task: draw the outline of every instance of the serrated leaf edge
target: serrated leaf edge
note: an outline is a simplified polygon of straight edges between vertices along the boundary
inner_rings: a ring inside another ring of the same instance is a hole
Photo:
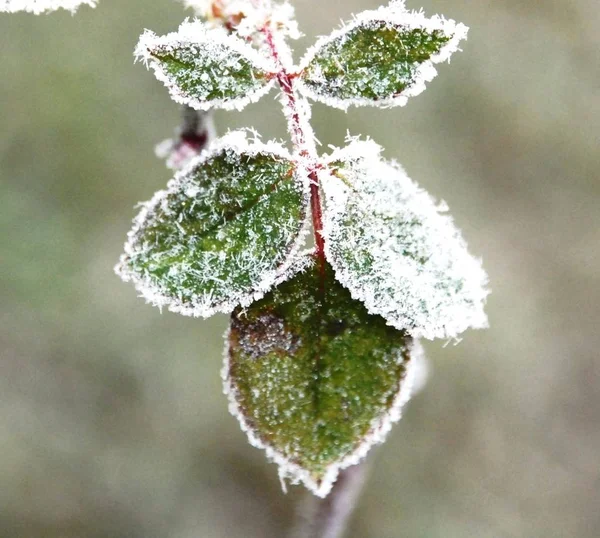
[[[304,83],[302,76],[298,77],[297,86],[302,93],[314,100],[339,109],[346,110],[351,106],[373,106],[381,108],[387,108],[406,105],[409,98],[419,95],[426,89],[426,83],[431,81],[438,74],[434,64],[449,61],[451,55],[458,50],[460,41],[467,38],[468,27],[461,23],[457,23],[452,19],[447,19],[437,14],[428,19],[422,11],[407,11],[403,2],[396,2],[378,9],[365,11],[355,16],[352,21],[344,24],[341,28],[326,36],[321,37],[314,45],[309,48],[299,64],[299,72],[302,73],[322,48],[329,43],[343,36],[356,28],[374,22],[385,22],[395,25],[405,25],[411,28],[419,28],[427,30],[441,30],[447,35],[453,35],[450,41],[441,48],[440,52],[421,64],[416,70],[415,83],[395,97],[376,101],[366,98],[342,99],[317,93]]]
[[[224,332],[224,363],[221,372],[223,383],[223,392],[228,397],[230,414],[238,420],[242,431],[246,433],[249,443],[253,446],[265,451],[268,459],[278,465],[278,473],[283,486],[288,479],[294,485],[301,483],[317,496],[324,498],[329,494],[340,472],[344,469],[361,462],[373,446],[384,442],[394,423],[401,419],[403,406],[409,401],[413,393],[413,386],[418,368],[418,362],[424,361],[424,350],[419,340],[413,339],[409,345],[409,359],[402,362],[407,365],[403,376],[400,381],[400,387],[389,409],[379,416],[373,419],[369,432],[352,452],[339,461],[330,465],[321,482],[315,481],[308,470],[292,462],[283,454],[261,440],[248,423],[238,403],[237,392],[234,381],[229,376],[230,367],[229,342],[230,327]],[[398,359],[402,360],[402,353]]]
[[[133,221],[133,226],[127,235],[128,239],[124,246],[124,251],[114,269],[115,273],[125,282],[132,282],[140,295],[149,303],[160,308],[166,307],[169,311],[187,316],[208,318],[217,313],[230,313],[238,306],[246,307],[260,299],[276,285],[292,276],[291,271],[298,255],[302,248],[310,231],[310,216],[308,211],[310,196],[308,173],[298,165],[295,176],[302,186],[305,216],[296,239],[290,244],[288,253],[283,263],[274,270],[265,273],[254,289],[246,294],[240,294],[215,304],[210,302],[210,297],[202,296],[203,300],[190,304],[184,303],[172,297],[164,295],[151,279],[141,277],[127,266],[126,260],[134,251],[138,231],[142,229],[149,213],[171,193],[177,190],[180,183],[190,171],[202,162],[207,160],[226,149],[230,149],[252,156],[262,153],[269,153],[289,160],[293,160],[289,152],[279,143],[272,141],[264,143],[254,139],[249,143],[245,129],[230,132],[218,139],[206,150],[196,157],[167,184],[167,189],[156,192],[151,200],[137,205],[142,208]]]
[[[160,62],[150,54],[149,50],[153,47],[164,45],[174,46],[179,45],[198,45],[209,42],[213,45],[220,44],[239,54],[266,73],[276,73],[276,67],[271,61],[238,37],[228,33],[221,28],[212,28],[198,19],[190,22],[187,18],[180,26],[177,32],[172,32],[162,36],[156,35],[153,31],[146,29],[140,38],[134,51],[135,61],[142,61],[148,69],[152,69],[156,78],[164,84],[173,100],[178,103],[186,105],[198,110],[206,110],[217,108],[228,110],[241,110],[249,104],[256,102],[270,91],[275,83],[274,78],[261,87],[246,93],[243,97],[232,99],[216,99],[208,101],[201,101],[183,93],[163,68]]]

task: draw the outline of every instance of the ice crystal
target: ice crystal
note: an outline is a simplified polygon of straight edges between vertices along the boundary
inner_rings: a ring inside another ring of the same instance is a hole
[[[125,252],[115,270],[125,281],[132,280],[143,297],[157,306],[167,305],[170,310],[187,315],[207,317],[217,312],[230,312],[239,304],[246,306],[258,298],[289,273],[288,269],[304,239],[303,231],[308,201],[306,172],[294,163],[285,149],[274,143],[248,142],[244,133],[234,132],[215,142],[210,151],[202,153],[170,181],[166,190],[157,192],[151,200],[143,205],[125,246]]]
[[[148,30],[142,35],[135,50],[135,56],[153,69],[156,78],[165,84],[173,100],[200,110],[206,110],[210,108],[241,109],[248,104],[256,101],[272,87],[275,67],[271,62],[239,38],[228,34],[222,29],[210,29],[205,23],[198,21],[191,22],[186,21],[180,26],[178,31],[160,37]]]
[[[382,315],[395,328],[406,330],[415,337],[438,338],[453,338],[468,328],[482,328],[488,324],[484,309],[487,278],[479,260],[471,256],[463,239],[451,220],[428,194],[411,181],[399,165],[381,160],[379,146],[372,142],[353,141],[346,148],[334,151],[328,160],[333,172],[331,176],[322,175],[322,183],[326,198],[323,233],[326,240],[326,256],[334,268],[339,281],[350,290],[354,298],[363,301],[370,313]]]
[[[274,4],[272,11],[271,23],[274,29],[279,33],[292,39],[299,39],[303,35],[299,30],[298,25],[295,19],[295,9],[288,1]]]
[[[260,301],[243,310],[238,309],[232,316],[230,331],[226,335],[225,365],[223,371],[225,391],[230,396],[230,410],[238,419],[253,445],[265,449],[269,457],[280,466],[280,476],[295,483],[302,482],[317,495],[326,497],[341,469],[357,463],[364,457],[372,445],[383,441],[393,422],[399,420],[401,407],[410,397],[415,362],[422,351],[417,341],[387,325],[382,317],[370,315],[361,303],[352,299],[348,291],[334,279],[332,268],[326,267],[324,274],[311,256],[304,271],[275,289]]]
[[[364,12],[355,17],[353,21],[328,36],[321,38],[307,53],[301,63],[300,89],[311,98],[345,110],[351,105],[359,106],[372,105],[383,107],[405,105],[409,97],[417,95],[425,89],[425,83],[433,79],[437,73],[434,64],[448,60],[457,49],[459,42],[467,36],[467,27],[439,16],[426,18],[422,12],[408,12],[402,2],[394,2],[390,6]]]
[[[45,12],[55,11],[61,8],[75,12],[80,5],[87,5],[92,7],[96,6],[97,0],[0,0],[0,12],[7,12],[12,13],[22,11],[38,14]]]

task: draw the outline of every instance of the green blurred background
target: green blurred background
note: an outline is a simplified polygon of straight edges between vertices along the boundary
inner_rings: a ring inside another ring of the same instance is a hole
[[[221,338],[228,319],[193,320],[151,308],[112,273],[137,203],[164,186],[171,175],[153,155],[154,144],[171,135],[180,114],[162,86],[140,65],[133,65],[132,50],[144,27],[163,33],[174,30],[186,14],[174,1],[102,0],[96,10],[81,8],[75,18],[64,12],[46,16],[0,14],[0,355],[0,536],[10,538],[243,538],[284,536],[301,489],[282,494],[275,467],[246,442],[221,393]],[[483,257],[493,291],[488,303],[491,330],[466,333],[461,344],[427,343],[432,370],[428,385],[411,403],[386,443],[371,455],[374,465],[348,534],[350,538],[451,538],[456,537],[597,538],[600,534],[600,149],[600,6],[596,0],[479,0],[422,0],[428,14],[439,12],[470,25],[469,40],[423,94],[400,110],[351,109],[348,114],[315,105],[314,126],[322,143],[342,143],[346,131],[371,135],[429,191],[448,202],[474,253]],[[351,13],[376,6],[376,1],[296,0],[298,19],[307,37],[297,44],[297,54]],[[286,135],[274,92],[242,113],[217,113],[218,129],[253,126],[266,138]]]

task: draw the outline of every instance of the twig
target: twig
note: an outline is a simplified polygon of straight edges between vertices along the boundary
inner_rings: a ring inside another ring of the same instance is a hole
[[[353,466],[341,472],[332,490],[324,500],[309,494],[300,505],[297,514],[297,521],[290,534],[290,538],[341,538],[347,526],[350,517],[356,505],[366,478],[369,465],[364,462],[358,465]]]

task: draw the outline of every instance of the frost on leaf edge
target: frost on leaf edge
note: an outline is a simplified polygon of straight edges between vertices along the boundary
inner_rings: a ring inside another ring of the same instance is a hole
[[[330,34],[322,37],[312,46],[306,52],[299,65],[299,72],[302,73],[323,47],[333,41],[343,37],[348,33],[356,28],[374,22],[384,22],[395,25],[401,25],[428,30],[441,30],[447,35],[454,36],[441,49],[439,53],[431,56],[430,59],[420,64],[415,71],[415,82],[396,96],[388,99],[374,100],[366,98],[357,98],[343,99],[318,93],[304,83],[302,76],[298,77],[298,87],[301,92],[308,97],[323,104],[344,110],[352,106],[373,106],[381,108],[389,108],[399,106],[405,106],[410,98],[418,95],[426,89],[426,83],[431,81],[438,75],[434,64],[450,60],[451,55],[458,50],[460,41],[467,39],[468,27],[451,19],[447,19],[437,14],[428,19],[422,11],[407,11],[402,0],[386,6],[382,6],[376,10],[364,11],[355,16],[352,20]]]
[[[283,454],[261,440],[248,423],[237,399],[238,392],[233,381],[229,376],[230,366],[229,339],[230,331],[229,325],[224,334],[224,363],[221,372],[223,383],[223,391],[229,400],[228,410],[238,420],[241,430],[246,433],[249,443],[256,448],[264,450],[268,459],[278,465],[278,473],[284,492],[286,489],[285,480],[289,480],[292,485],[302,484],[318,497],[324,498],[329,494],[341,471],[362,461],[373,446],[384,442],[393,425],[401,419],[403,407],[412,398],[414,382],[419,366],[425,359],[424,349],[418,339],[412,338],[408,346],[408,360],[402,361],[406,366],[404,374],[400,380],[400,387],[390,407],[383,413],[372,420],[370,430],[352,452],[337,462],[331,464],[320,483],[312,479],[310,471],[291,461]],[[305,271],[314,261],[314,250],[296,258],[291,272],[295,274]],[[401,353],[397,360],[403,359]]]
[[[95,9],[98,0],[47,0],[43,1],[21,0],[0,0],[0,12],[14,13],[19,12],[26,12],[38,15],[45,12],[53,12],[59,9],[64,9],[74,13],[82,5],[87,5]]]
[[[143,226],[147,216],[161,201],[178,188],[189,172],[202,162],[207,160],[227,149],[252,156],[262,153],[269,153],[281,158],[293,161],[293,157],[282,145],[274,141],[262,142],[255,138],[251,141],[247,141],[247,129],[229,132],[213,142],[209,148],[203,151],[169,181],[165,190],[157,191],[149,201],[138,204],[141,210],[133,220],[133,225],[127,235],[128,239],[124,245],[124,251],[114,269],[115,273],[125,282],[132,282],[139,293],[148,303],[161,309],[166,306],[169,311],[186,316],[207,318],[219,313],[229,314],[238,306],[246,307],[260,299],[275,286],[292,277],[295,273],[295,261],[305,242],[310,230],[310,215],[308,210],[310,198],[310,191],[308,173],[296,162],[295,180],[302,186],[305,215],[295,239],[289,246],[286,258],[281,265],[274,270],[264,273],[262,278],[255,286],[253,290],[245,294],[241,294],[213,305],[208,297],[199,298],[191,304],[181,302],[173,297],[164,295],[159,288],[148,278],[141,277],[127,267],[127,258],[135,252],[134,247],[137,241],[136,235]]]
[[[178,31],[159,36],[147,28],[141,36],[134,51],[135,61],[142,61],[146,67],[152,69],[156,78],[164,84],[173,100],[180,104],[187,105],[198,110],[206,110],[217,108],[228,110],[241,110],[249,104],[256,102],[270,91],[275,83],[275,78],[268,81],[261,87],[247,93],[242,97],[231,99],[216,99],[208,101],[202,101],[184,94],[163,68],[160,62],[149,53],[149,49],[158,46],[171,46],[209,43],[213,46],[222,46],[227,48],[243,57],[257,68],[267,73],[276,73],[276,67],[273,63],[241,39],[228,33],[221,28],[212,28],[202,21],[196,19],[192,21],[186,19],[180,26]]]
[[[323,189],[325,193],[325,206],[323,212],[323,233],[325,240],[325,256],[334,270],[336,278],[350,293],[353,299],[361,301],[369,313],[383,317],[390,326],[407,332],[415,338],[456,338],[467,329],[481,329],[489,327],[488,320],[484,310],[486,299],[490,292],[487,287],[488,277],[482,266],[481,259],[474,257],[469,251],[461,232],[455,224],[451,216],[442,214],[449,209],[444,202],[437,204],[431,195],[410,178],[402,167],[395,161],[385,161],[381,156],[382,147],[370,139],[360,141],[358,137],[348,137],[349,144],[342,148],[334,148],[332,152],[324,158],[324,164],[341,160],[348,162],[356,161],[371,162],[373,166],[389,165],[403,175],[407,185],[412,192],[412,198],[421,202],[420,207],[429,206],[432,210],[427,217],[451,231],[459,253],[472,272],[472,287],[478,303],[459,320],[453,319],[451,324],[407,327],[404,318],[393,314],[390,308],[384,310],[368,287],[356,285],[356,279],[336,257],[331,249],[331,231],[335,226],[330,216],[335,202],[332,198],[338,188],[347,190],[348,186],[335,176],[330,176],[327,170],[321,172]],[[339,214],[344,209],[336,209]]]

